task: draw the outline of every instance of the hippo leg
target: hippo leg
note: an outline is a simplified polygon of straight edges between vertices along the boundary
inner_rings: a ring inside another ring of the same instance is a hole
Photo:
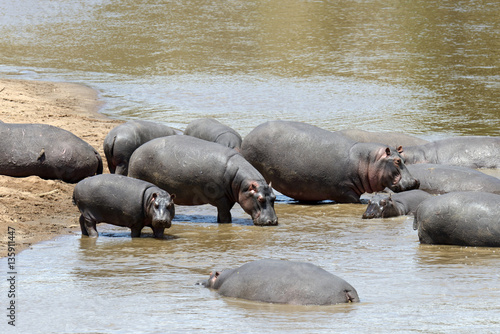
[[[230,211],[231,209],[234,205],[234,203],[230,203],[225,199],[218,201],[216,206],[218,211],[217,222],[220,223],[231,223],[232,221],[232,217]]]
[[[137,238],[141,236],[142,226],[137,226],[135,227],[131,227],[131,237],[133,238]]]
[[[116,174],[123,175],[127,176],[128,174],[128,164],[124,163],[121,163],[117,165],[114,172]]]
[[[93,238],[98,236],[98,233],[96,229],[96,222],[89,219],[86,219],[82,214],[80,217],[80,225],[82,233],[82,235],[88,236]]]

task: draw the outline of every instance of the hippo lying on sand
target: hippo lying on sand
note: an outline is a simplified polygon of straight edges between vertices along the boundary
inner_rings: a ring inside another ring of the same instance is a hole
[[[454,192],[447,194],[438,196],[428,199],[421,203],[416,212],[414,220],[413,228],[418,230],[418,234],[420,242],[426,244],[443,244],[467,246],[475,246],[500,247],[500,195],[482,192]]]
[[[82,234],[92,237],[97,237],[96,223],[106,223],[131,228],[131,237],[139,237],[144,226],[151,227],[156,238],[162,238],[164,234],[164,229],[170,227],[175,213],[173,200],[175,195],[171,195],[151,183],[119,175],[109,174],[104,174],[85,179],[79,182],[74,189],[73,200],[81,213],[80,222]]]
[[[500,137],[476,136],[466,136],[462,137],[457,137],[449,138],[432,142],[422,145],[406,147],[402,147],[401,155],[404,159],[406,164],[427,163],[452,165],[473,168],[500,168]]]
[[[168,126],[152,121],[135,120],[129,121],[114,128],[105,137],[103,146],[105,155],[107,160],[110,173],[114,173],[123,175],[127,175],[128,171],[128,164],[130,157],[137,147],[155,138],[172,135],[181,134],[181,132]]]
[[[232,148],[238,151],[240,150],[242,141],[240,134],[230,127],[225,125],[214,119],[206,118],[204,119],[199,119],[191,122],[185,129],[184,134],[220,144],[227,147]]]
[[[88,176],[102,173],[103,169],[102,159],[98,152],[89,144],[70,132],[57,127],[45,124],[20,124],[0,123],[0,174],[17,177],[23,177],[35,175],[45,179],[59,179],[71,183],[75,183]]]
[[[400,191],[418,188],[418,180],[414,179],[407,170],[402,160],[396,152],[391,151],[389,147],[380,144],[368,143],[358,143],[338,133],[334,133],[305,123],[286,121],[272,121],[260,125],[250,132],[245,138],[242,145],[242,154],[278,191],[297,200],[310,201],[332,200],[342,203],[359,203],[361,194],[381,191],[388,187],[395,191]]]
[[[232,222],[230,210],[236,202],[251,216],[255,225],[277,225],[278,221],[274,209],[275,195],[260,173],[236,151],[218,144],[189,136],[171,136],[152,140],[138,148],[132,155],[129,165],[129,176],[150,182],[176,195],[175,203],[182,205],[199,205],[208,203],[217,207],[218,213],[217,222],[222,223],[228,223]]]
[[[420,189],[433,194],[440,194],[459,191],[480,191],[500,194],[500,179],[470,168],[457,166],[433,164],[415,164],[406,166],[410,173],[420,181]]]
[[[393,194],[383,193],[374,195],[369,201],[368,207],[362,217],[363,219],[382,218],[397,217],[397,216],[414,214],[420,203],[426,199],[432,196],[432,195],[422,190],[416,189]]]
[[[342,279],[310,263],[265,259],[247,263],[238,268],[225,270],[211,273],[210,278],[200,283],[206,287],[217,290],[222,296],[240,298],[261,302],[303,305],[327,305],[351,302],[359,302],[359,298],[355,289],[348,283]]]

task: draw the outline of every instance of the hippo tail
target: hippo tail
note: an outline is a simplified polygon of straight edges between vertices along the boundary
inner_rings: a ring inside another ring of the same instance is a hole
[[[103,172],[103,163],[102,159],[100,155],[97,151],[95,151],[96,157],[98,161],[98,167],[97,165],[96,175],[104,173]]]

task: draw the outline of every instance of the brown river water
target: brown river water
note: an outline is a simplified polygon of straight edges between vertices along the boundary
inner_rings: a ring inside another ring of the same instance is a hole
[[[193,1],[20,0],[0,3],[0,73],[1,77],[78,82],[96,88],[106,103],[101,112],[116,119],[153,119],[181,129],[196,118],[215,117],[245,135],[263,121],[277,118],[303,121],[333,130],[355,127],[375,131],[399,131],[430,139],[462,135],[500,135],[500,3],[493,1],[351,1],[263,0]],[[102,235],[96,241],[73,234],[35,245],[17,256],[18,268],[17,327],[7,326],[7,280],[1,282],[1,332],[38,333],[180,333],[184,332],[299,333],[393,333],[500,333],[500,249],[490,248],[420,245],[410,217],[361,220],[366,204],[336,204],[302,205],[279,195],[276,205],[279,227],[255,227],[237,204],[233,210],[233,224],[217,225],[213,206],[176,207],[177,215],[165,241],[152,239],[149,229],[142,238],[131,240],[129,230],[106,225],[97,226]],[[233,268],[253,259],[274,258],[312,262],[352,283],[360,295],[361,303],[322,307],[265,304],[220,297],[213,291],[194,285],[213,269]],[[1,272],[7,272],[7,259],[0,259]],[[500,178],[498,169],[487,172]]]

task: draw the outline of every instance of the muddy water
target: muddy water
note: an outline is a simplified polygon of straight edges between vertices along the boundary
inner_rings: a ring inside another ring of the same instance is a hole
[[[201,117],[215,117],[245,134],[265,120],[278,118],[305,121],[331,130],[358,127],[368,130],[394,130],[410,133],[429,139],[461,135],[500,135],[500,7],[496,2],[434,1],[193,1],[20,0],[0,3],[0,73],[1,77],[79,82],[97,88],[106,103],[102,113],[118,119],[154,119],[182,129],[192,120]],[[420,245],[410,217],[370,220],[360,220],[365,205],[301,205],[282,198],[276,205],[280,226],[263,228],[254,226],[238,206],[233,209],[234,224],[217,226],[213,207],[180,208],[166,240],[154,240],[148,232],[144,238],[131,240],[128,231],[105,225],[99,226],[102,235],[96,241],[74,235],[42,243],[18,255],[18,322],[15,331],[26,333],[162,333],[195,331],[200,332],[411,332],[492,333],[500,330],[500,258],[499,249]],[[237,266],[248,261],[268,257],[312,262],[346,279],[358,290],[362,303],[327,307],[305,307],[263,304],[225,298],[193,284],[206,277],[211,270]],[[6,280],[1,279],[2,305],[6,305]],[[0,269],[6,273],[6,259],[0,259]],[[9,331],[4,317],[0,327]],[[499,177],[498,170],[488,172]]]

